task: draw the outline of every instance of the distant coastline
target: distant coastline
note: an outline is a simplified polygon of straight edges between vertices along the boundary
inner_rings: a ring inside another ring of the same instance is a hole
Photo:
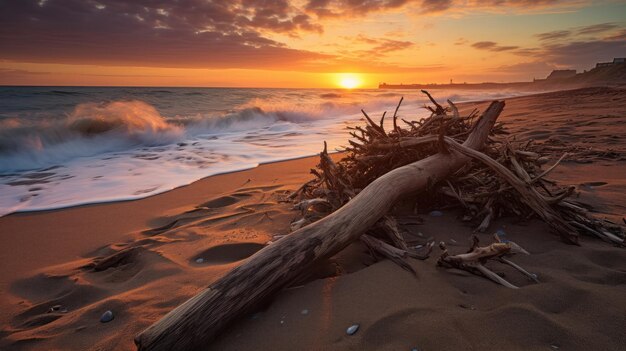
[[[614,58],[612,62],[607,62],[597,63],[593,69],[579,73],[574,70],[554,70],[544,79],[536,79],[531,82],[501,82],[465,83],[435,84],[437,83],[425,84],[394,84],[380,83],[378,89],[484,89],[527,89],[531,90],[546,89],[563,89],[593,86],[615,86],[626,85],[626,58]]]

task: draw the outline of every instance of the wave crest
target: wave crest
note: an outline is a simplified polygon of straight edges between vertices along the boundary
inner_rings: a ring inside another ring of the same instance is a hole
[[[165,120],[154,107],[144,102],[143,101],[116,101],[108,103],[86,103],[78,105],[69,116],[66,123],[69,129],[84,135],[92,135],[115,131],[128,135],[155,134],[175,131],[176,126],[169,124]]]
[[[0,132],[0,173],[42,167],[78,157],[90,156],[105,152],[123,150],[136,145],[145,145],[150,146],[168,144],[178,140],[183,134],[183,128],[169,123],[149,104],[139,101],[117,101],[106,103],[91,103],[79,104],[67,117],[60,119],[45,119],[27,120],[9,119],[2,121]]]

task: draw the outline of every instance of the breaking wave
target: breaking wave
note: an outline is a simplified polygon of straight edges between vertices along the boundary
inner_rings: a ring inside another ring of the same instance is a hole
[[[42,167],[78,157],[82,157],[110,151],[116,151],[139,145],[153,146],[171,143],[179,138],[183,133],[180,127],[167,123],[154,107],[140,101],[119,101],[99,104],[93,103],[79,104],[66,118],[26,120],[9,119],[0,121],[0,172],[24,170]]]
[[[120,151],[143,146],[148,147],[173,144],[198,135],[246,132],[271,126],[277,123],[303,123],[335,116],[343,111],[330,104],[307,108],[284,104],[254,101],[243,106],[237,111],[216,116],[207,116],[201,115],[165,117],[160,114],[155,107],[143,101],[133,100],[102,103],[83,103],[76,106],[72,112],[61,118],[29,119],[6,118],[0,120],[0,173],[20,171],[45,167],[80,157],[93,156],[101,153]]]

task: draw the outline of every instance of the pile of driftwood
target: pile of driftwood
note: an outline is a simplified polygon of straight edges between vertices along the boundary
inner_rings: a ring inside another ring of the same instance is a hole
[[[351,130],[352,139],[343,159],[335,163],[325,147],[321,153],[319,167],[311,172],[316,176],[288,197],[303,214],[292,226],[293,232],[266,247],[210,286],[166,315],[134,339],[140,350],[187,350],[204,346],[227,325],[272,297],[275,293],[301,279],[315,267],[360,238],[374,254],[389,258],[408,270],[413,270],[406,261],[407,257],[426,259],[435,243],[426,243],[418,249],[401,234],[400,226],[418,218],[396,216],[394,209],[401,201],[430,204],[437,202],[437,206],[460,206],[465,212],[463,220],[476,222],[477,231],[487,230],[491,221],[500,216],[513,216],[524,219],[532,217],[542,218],[566,243],[578,244],[578,234],[589,234],[618,245],[624,245],[625,236],[621,227],[607,221],[594,218],[584,206],[573,200],[574,188],[560,186],[546,177],[566,155],[544,170],[541,166],[547,162],[537,145],[508,138],[504,126],[495,122],[506,104],[495,100],[480,117],[476,110],[463,117],[451,101],[445,108],[426,93],[431,101],[430,116],[417,122],[398,117],[401,100],[385,129],[385,113],[377,123],[363,111],[367,124]],[[516,244],[494,235],[494,243],[479,248],[477,238],[473,235],[468,253],[450,255],[444,243],[440,243],[441,254],[437,264],[463,269],[486,277],[511,288],[516,288],[483,265],[488,260],[495,260],[513,267],[535,281],[535,276],[506,258],[511,253],[528,253]]]
[[[550,168],[542,169],[554,149],[549,147],[544,152],[543,145],[531,141],[514,141],[501,123],[494,125],[481,153],[460,146],[467,138],[478,115],[476,109],[466,116],[460,116],[457,107],[450,100],[446,108],[437,103],[428,92],[423,91],[430,99],[435,107],[425,107],[431,111],[430,117],[417,121],[408,121],[397,116],[402,98],[392,117],[393,127],[388,132],[384,127],[385,112],[377,124],[363,111],[367,124],[361,127],[350,128],[353,139],[345,149],[347,155],[336,164],[330,157],[326,148],[321,152],[319,168],[311,170],[315,177],[291,195],[291,199],[303,200],[295,206],[303,212],[303,218],[293,224],[295,229],[321,218],[341,207],[373,181],[391,170],[420,160],[439,152],[457,151],[473,159],[452,176],[429,187],[427,194],[431,201],[437,198],[439,207],[461,206],[466,212],[462,219],[466,221],[477,222],[477,231],[484,233],[495,218],[509,216],[525,219],[535,216],[545,220],[562,239],[569,243],[578,244],[578,234],[589,234],[619,245],[624,245],[624,232],[620,226],[607,221],[594,218],[584,204],[578,203],[574,198],[576,188],[572,186],[561,186],[546,177],[568,154],[563,154]],[[387,217],[378,223],[379,226],[392,227],[391,220]],[[394,238],[388,242],[399,248],[407,246]]]
[[[370,183],[392,170],[420,160],[437,153],[446,153],[453,150],[474,159],[445,180],[431,183],[419,199],[407,197],[417,205],[444,207],[460,207],[464,210],[463,221],[476,223],[476,231],[485,232],[495,218],[506,216],[520,219],[541,218],[567,243],[578,244],[578,234],[592,235],[617,245],[626,245],[625,233],[620,226],[606,220],[594,218],[586,207],[573,199],[576,188],[572,186],[561,186],[546,177],[568,154],[563,154],[550,168],[542,169],[554,149],[531,141],[515,141],[501,123],[494,125],[481,153],[460,145],[469,137],[478,110],[473,110],[466,116],[461,116],[455,104],[448,100],[448,107],[441,106],[428,92],[423,91],[435,106],[425,106],[431,113],[429,117],[416,121],[409,121],[398,116],[401,99],[391,119],[391,125],[385,130],[385,112],[377,123],[363,110],[366,125],[351,128],[349,146],[345,148],[346,156],[336,163],[329,155],[326,146],[321,153],[319,166],[310,172],[316,177],[289,196],[293,200],[300,200],[294,207],[302,211],[302,218],[293,223],[292,230],[311,223],[339,209]],[[407,270],[414,271],[404,258],[409,257],[426,259],[434,243],[420,244],[421,252],[416,252],[402,233],[402,222],[406,221],[406,216],[388,213],[360,238],[374,255],[389,258]],[[444,242],[439,245],[444,252],[437,263],[468,270],[482,275],[508,287],[515,287],[479,264],[459,265],[447,252]],[[524,269],[501,257],[512,248],[497,241],[489,247],[501,250],[487,250],[495,257],[528,275]],[[470,251],[477,249],[477,238],[473,236]]]

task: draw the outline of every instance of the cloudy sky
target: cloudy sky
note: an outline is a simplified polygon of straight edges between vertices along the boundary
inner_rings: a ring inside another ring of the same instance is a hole
[[[278,87],[335,87],[337,73],[347,72],[358,73],[367,87],[375,87],[379,82],[398,83],[507,81],[528,80],[546,75],[554,68],[589,69],[597,62],[626,56],[626,1],[486,0],[171,0],[0,0],[0,84],[60,85],[220,86]]]

